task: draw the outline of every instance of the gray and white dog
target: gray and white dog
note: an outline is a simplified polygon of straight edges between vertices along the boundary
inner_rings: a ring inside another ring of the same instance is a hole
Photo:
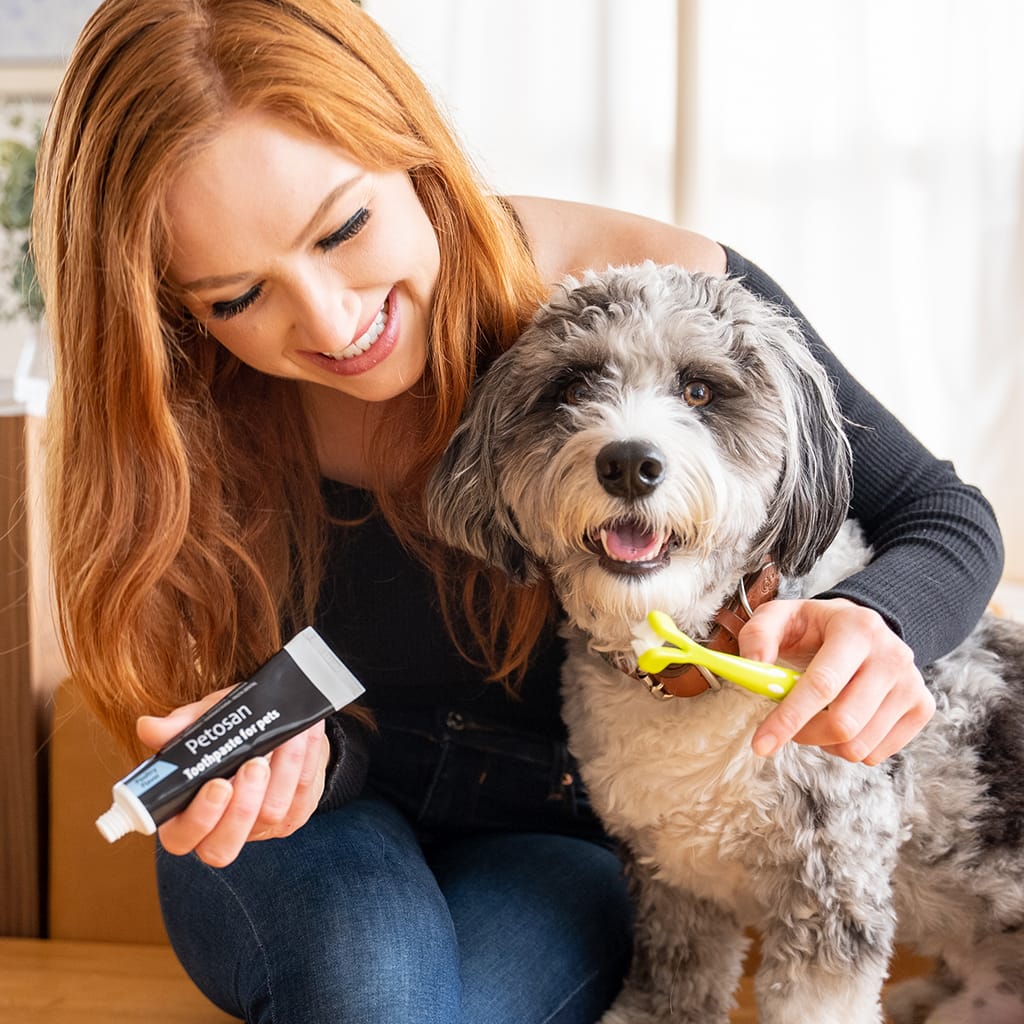
[[[912,945],[939,964],[934,975],[897,986],[887,1008],[897,1024],[1006,1024],[1024,1021],[1024,828],[1019,797],[1024,768],[1024,627],[986,617],[960,648],[925,671],[939,708],[929,727],[900,754],[873,768],[792,743],[767,760],[752,755],[751,735],[772,706],[767,699],[720,682],[697,697],[658,701],[631,675],[639,626],[650,609],[662,609],[691,637],[706,638],[713,617],[745,576],[771,558],[784,573],[783,595],[813,594],[862,565],[868,553],[839,532],[848,507],[849,451],[830,383],[793,322],[732,280],[644,264],[571,279],[484,377],[430,484],[429,516],[440,537],[526,583],[547,573],[564,608],[569,649],[562,686],[570,743],[596,810],[623,849],[636,906],[635,950],[630,975],[604,1022],[727,1022],[751,926],[763,936],[755,990],[763,1024],[866,1024],[883,1020],[880,996],[894,940]]]

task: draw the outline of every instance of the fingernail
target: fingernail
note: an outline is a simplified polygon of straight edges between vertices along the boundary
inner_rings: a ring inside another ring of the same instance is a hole
[[[233,792],[231,784],[223,779],[215,779],[210,782],[204,791],[206,801],[213,806],[217,807],[225,805],[229,800]]]
[[[270,770],[269,761],[264,757],[256,757],[247,762],[242,769],[243,776],[247,782],[256,783],[265,781],[269,778]]]
[[[848,746],[846,755],[848,760],[858,763],[864,761],[871,751],[865,744],[851,742]]]
[[[768,757],[774,754],[780,746],[777,737],[769,733],[754,737],[753,748],[755,754],[761,757]]]
[[[175,712],[172,711],[166,715],[146,714],[139,716],[138,721],[141,722],[146,721],[158,723],[164,723],[173,719]]]

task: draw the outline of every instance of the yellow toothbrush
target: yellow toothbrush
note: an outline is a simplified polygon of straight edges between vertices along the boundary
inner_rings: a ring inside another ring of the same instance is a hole
[[[646,649],[638,658],[638,669],[649,674],[657,674],[671,664],[693,664],[701,666],[715,674],[753,692],[775,700],[782,700],[799,677],[799,673],[783,667],[710,650],[702,646],[680,631],[666,613],[655,610],[648,613],[647,621],[657,635],[672,645]]]

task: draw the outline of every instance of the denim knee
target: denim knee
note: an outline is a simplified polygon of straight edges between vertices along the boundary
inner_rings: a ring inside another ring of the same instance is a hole
[[[447,843],[430,860],[449,907],[460,946],[463,997],[462,1024],[592,1024],[614,1000],[629,965],[632,948],[632,906],[618,858],[608,847],[575,837],[532,833],[484,834]]]
[[[379,800],[359,800],[337,811],[317,815],[290,838],[247,844],[239,858],[226,868],[212,869],[194,856],[175,857],[158,848],[158,872],[161,906],[170,939],[185,969],[210,999],[227,1012],[259,1024],[357,1024],[405,1022],[448,1024],[459,1021],[461,993],[458,950],[450,912],[413,832],[398,813]]]

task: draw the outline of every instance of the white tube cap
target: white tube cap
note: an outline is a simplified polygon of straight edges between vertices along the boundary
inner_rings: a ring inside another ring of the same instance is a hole
[[[97,828],[108,842],[113,843],[135,829],[135,825],[132,819],[120,805],[114,803],[109,810],[101,815],[96,821]]]

